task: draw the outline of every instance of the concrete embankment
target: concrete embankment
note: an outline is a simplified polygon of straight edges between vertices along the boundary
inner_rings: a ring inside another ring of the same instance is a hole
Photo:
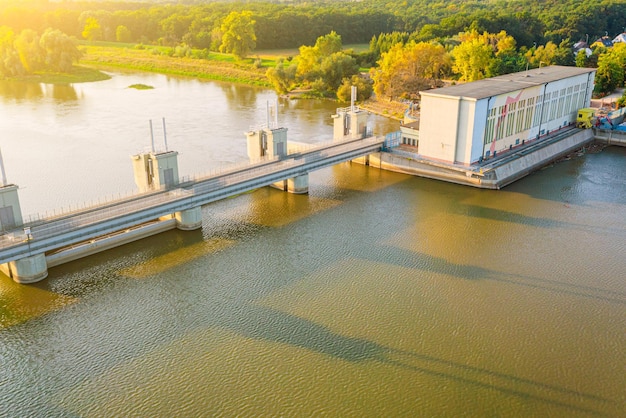
[[[614,145],[626,147],[626,131],[610,130],[601,130],[597,129],[595,133],[595,139],[599,142],[608,145]]]
[[[594,132],[590,129],[571,129],[541,140],[532,142],[503,154],[499,157],[470,167],[433,161],[422,158],[417,154],[401,151],[380,152],[354,161],[387,170],[481,188],[492,189],[499,189],[543,167],[594,140]]]

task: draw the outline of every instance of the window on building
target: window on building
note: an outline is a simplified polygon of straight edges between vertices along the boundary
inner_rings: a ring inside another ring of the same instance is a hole
[[[522,131],[523,130],[524,120],[524,114],[526,102],[527,101],[523,100],[519,102],[519,105],[516,118],[516,125],[515,132],[518,133]]]
[[[542,123],[547,121],[548,120],[548,116],[550,116],[550,109],[552,101],[551,99],[552,97],[552,93],[547,93],[549,94],[546,94],[543,100],[543,113],[541,116],[541,121]]]
[[[558,104],[557,117],[560,118],[564,115],[565,91],[565,89],[563,89],[559,98]]]
[[[536,105],[534,115],[533,127],[535,127],[539,125],[541,117],[543,104],[543,97],[544,96],[541,95],[537,96]]]
[[[492,142],[493,141],[494,127],[496,119],[496,110],[497,109],[493,108],[489,111],[488,115],[487,124],[485,130],[484,143],[485,145]]]
[[[506,135],[507,137],[512,135],[513,133],[515,119],[516,113],[516,107],[517,103],[512,103],[509,105],[509,109],[507,114],[506,129]]]
[[[499,139],[503,138],[505,130],[506,105],[498,107],[498,117],[496,129],[496,133],[495,140],[499,140]]]
[[[525,121],[524,130],[526,130],[530,129],[534,112],[534,104],[535,98],[533,97],[528,99],[528,103],[526,109],[526,114]]]

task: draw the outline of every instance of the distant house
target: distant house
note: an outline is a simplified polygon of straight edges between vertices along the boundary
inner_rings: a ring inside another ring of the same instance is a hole
[[[594,52],[590,49],[588,44],[584,41],[579,41],[573,45],[573,50],[574,56],[577,56],[580,51],[584,50],[587,57],[590,57],[593,53]]]
[[[603,46],[607,48],[609,48],[613,46],[613,41],[607,36],[603,36],[590,45],[593,47],[596,46]]]
[[[626,32],[625,32],[616,36],[612,41],[614,43],[626,43]]]

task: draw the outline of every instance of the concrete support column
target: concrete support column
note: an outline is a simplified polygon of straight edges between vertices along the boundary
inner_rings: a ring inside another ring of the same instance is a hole
[[[306,175],[299,176],[292,178],[288,179],[288,192],[296,194],[304,194],[308,193],[308,185],[309,183],[308,174],[304,174]]]
[[[199,206],[193,208],[175,213],[176,225],[177,229],[184,230],[193,230],[201,228],[202,224],[202,214],[201,207]]]
[[[0,266],[0,270],[13,279],[15,282],[23,284],[34,283],[43,280],[48,276],[47,265],[45,255],[44,253],[9,262]]]

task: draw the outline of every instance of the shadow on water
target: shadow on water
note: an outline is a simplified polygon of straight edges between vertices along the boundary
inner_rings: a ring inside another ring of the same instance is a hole
[[[546,218],[533,217],[512,212],[476,205],[461,204],[450,208],[450,210],[462,215],[504,222],[515,223],[525,225],[530,225],[535,227],[548,228],[562,228],[566,227],[570,228],[575,225],[570,223],[552,219]]]
[[[554,229],[564,228],[581,231],[586,233],[617,234],[623,234],[623,231],[613,228],[605,228],[596,225],[592,226],[568,222],[542,217],[533,217],[513,212],[476,205],[459,204],[448,208],[450,212],[466,216],[491,220],[495,221],[513,223],[521,225],[528,225],[539,228]]]
[[[408,370],[504,393],[596,415],[602,415],[599,411],[577,403],[614,403],[613,401],[602,397],[511,375],[431,356],[391,348],[365,339],[349,337],[335,333],[328,328],[305,319],[283,312],[255,305],[251,303],[243,306],[223,306],[218,317],[213,318],[215,325],[248,338],[290,345],[351,362],[373,361]],[[571,401],[559,399],[564,397],[570,397]],[[243,311],[246,319],[240,318]],[[234,315],[233,310],[239,313]]]
[[[378,251],[373,251],[361,257],[371,262],[390,264],[413,270],[420,270],[470,280],[488,280],[506,283],[587,298],[591,298],[613,303],[626,304],[626,294],[605,289],[527,276],[515,275],[471,265],[454,263],[442,258],[422,253],[418,253],[394,247],[392,248],[382,248]]]

